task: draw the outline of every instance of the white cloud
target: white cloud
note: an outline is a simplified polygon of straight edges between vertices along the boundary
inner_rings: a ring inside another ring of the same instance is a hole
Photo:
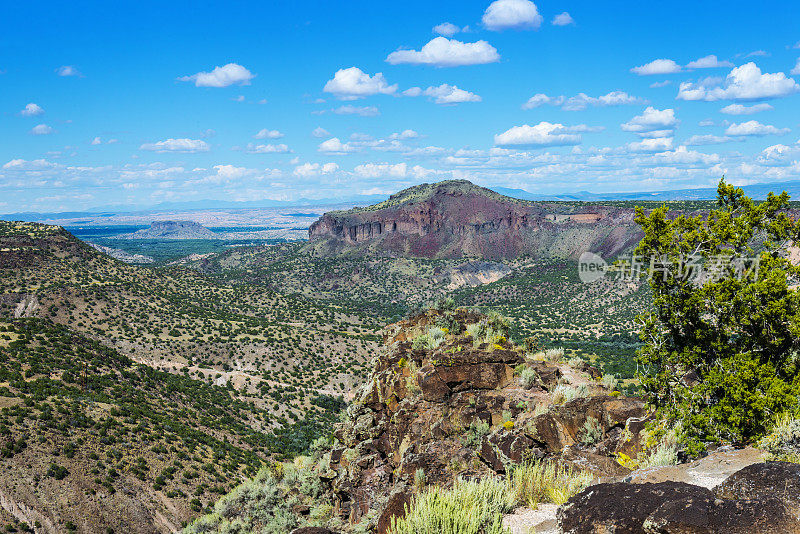
[[[790,132],[790,128],[778,128],[772,125],[765,125],[754,120],[736,124],[732,124],[726,129],[725,134],[732,136],[755,136],[778,135],[782,135]]]
[[[500,57],[496,49],[487,42],[482,40],[472,43],[465,43],[457,40],[444,37],[436,37],[423,46],[421,50],[398,50],[389,54],[385,61],[391,64],[406,64],[429,65],[440,67],[449,67],[490,63],[499,61]]]
[[[98,145],[102,144],[102,141],[100,137],[95,137],[91,142],[90,144],[93,145]]]
[[[54,133],[54,129],[45,124],[40,124],[30,129],[30,133],[34,135],[46,135]]]
[[[787,165],[797,161],[800,156],[800,149],[797,145],[793,146],[789,146],[782,144],[766,147],[758,156],[756,160],[759,164],[769,166],[778,166]]]
[[[772,105],[765,103],[760,103],[751,106],[747,106],[740,104],[731,104],[722,108],[721,113],[732,115],[748,115],[773,109]]]
[[[345,115],[375,116],[379,115],[379,111],[377,107],[373,106],[362,106],[344,105],[337,108],[331,110],[334,114]]]
[[[284,137],[284,134],[277,130],[262,129],[253,136],[256,139],[276,139]]]
[[[673,83],[669,80],[663,80],[665,81],[651,83],[649,87],[652,88],[659,88],[667,86]]]
[[[20,111],[20,115],[25,116],[36,116],[40,115],[44,113],[44,109],[38,105],[34,103],[28,103],[23,110]]]
[[[665,138],[656,138],[644,139],[638,142],[632,142],[627,145],[627,150],[633,152],[662,152],[672,150],[673,144],[673,138],[669,137]]]
[[[293,172],[296,176],[305,178],[315,176],[322,174],[330,174],[337,171],[340,167],[335,163],[326,163],[321,165],[318,163],[305,163],[295,167]]]
[[[389,139],[411,139],[418,138],[419,136],[418,132],[410,129],[407,129],[398,133],[394,133],[389,136]]]
[[[249,173],[247,168],[243,167],[238,167],[231,165],[216,165],[212,168],[216,170],[216,176],[222,179],[228,180],[241,178],[245,176]]]
[[[389,85],[382,73],[376,73],[373,77],[367,74],[357,67],[349,67],[351,68],[341,69],[336,72],[333,79],[329,80],[324,86],[323,91],[333,94],[343,100],[353,100],[377,94],[394,94],[397,90],[397,84]]]
[[[640,75],[652,75],[669,74],[681,72],[681,67],[674,61],[670,59],[657,59],[649,63],[629,69],[634,73]]]
[[[6,170],[38,170],[52,168],[56,167],[56,164],[47,161],[43,159],[31,160],[17,159],[13,159],[4,164],[2,168]]]
[[[78,69],[73,66],[69,65],[65,65],[60,67],[56,69],[56,73],[60,76],[65,77],[74,76],[81,77],[82,75],[78,70]]]
[[[247,153],[254,154],[279,153],[286,153],[290,152],[289,147],[285,144],[258,144],[248,143],[245,150]]]
[[[683,143],[688,146],[701,146],[727,143],[735,140],[727,136],[719,136],[708,134],[703,135],[693,135]]]
[[[191,81],[198,87],[213,87],[218,88],[227,87],[233,85],[249,85],[251,80],[255,77],[247,68],[235,63],[230,63],[221,67],[217,66],[210,72],[202,72],[189,76],[178,77],[178,81]]]
[[[694,101],[701,100],[709,101],[726,100],[758,100],[788,96],[793,93],[800,91],[800,86],[793,79],[789,78],[782,72],[762,74],[761,70],[754,63],[750,62],[735,68],[731,71],[721,85],[704,82],[684,82],[680,84],[678,99]]]
[[[799,57],[795,65],[790,72],[791,75],[800,75],[800,59]]]
[[[619,91],[615,91],[598,97],[592,97],[583,93],[570,97],[562,96],[551,97],[544,94],[537,94],[530,98],[522,107],[524,109],[532,109],[544,105],[551,105],[560,107],[565,110],[570,111],[576,111],[583,110],[590,106],[597,107],[604,107],[631,104],[640,104],[645,102],[644,99],[632,96],[624,92]]]
[[[434,27],[433,30],[434,33],[447,37],[451,37],[457,33],[462,31],[460,27],[453,24],[449,22],[444,22]]]
[[[359,149],[348,143],[342,143],[339,138],[334,137],[323,142],[318,147],[318,151],[323,153],[335,155],[342,155],[355,152]]]
[[[165,140],[154,143],[145,143],[140,146],[140,150],[151,151],[160,153],[171,152],[189,153],[208,152],[210,149],[210,145],[204,141],[184,138],[182,139],[170,139]]]
[[[532,2],[528,0],[496,0],[489,5],[483,15],[482,22],[487,29],[495,31],[501,31],[507,29],[538,29],[541,25],[543,18],[539,13],[536,5]]]
[[[559,26],[574,25],[575,21],[574,20],[569,13],[565,11],[555,16],[552,21],[552,25]]]
[[[693,61],[687,64],[685,68],[692,69],[716,68],[727,67],[733,67],[734,65],[729,61],[719,61],[716,55],[709,55]]]
[[[417,87],[413,87],[403,92],[403,94],[411,97],[423,95],[429,96],[436,104],[453,104],[467,102],[479,102],[482,100],[480,96],[473,93],[448,84],[443,84],[439,86],[431,86],[424,90]]]
[[[500,146],[529,146],[533,147],[546,146],[567,146],[581,144],[581,136],[575,133],[577,127],[570,128],[558,123],[554,124],[547,122],[541,122],[533,126],[528,125],[516,126],[500,134],[494,135],[494,144]]]
[[[626,123],[621,124],[621,130],[635,133],[641,137],[651,138],[664,137],[670,137],[677,126],[678,122],[674,114],[674,110],[670,108],[661,110],[648,106],[641,115],[636,116]]]
[[[408,171],[406,163],[391,164],[385,163],[368,163],[358,165],[353,169],[354,174],[362,178],[378,178],[383,177],[402,178],[406,176]]]
[[[312,132],[312,136],[319,138],[326,137],[330,135],[328,131],[321,127],[316,127]]]

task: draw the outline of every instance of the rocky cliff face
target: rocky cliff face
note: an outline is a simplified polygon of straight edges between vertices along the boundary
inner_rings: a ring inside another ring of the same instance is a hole
[[[374,206],[346,211],[327,213],[310,227],[309,234],[312,248],[319,253],[330,254],[367,249],[410,256],[447,258],[470,256],[493,259],[511,258],[526,254],[537,256],[576,259],[583,251],[590,250],[606,255],[614,255],[638,242],[641,236],[633,220],[633,210],[598,205],[535,203],[513,199],[463,181],[447,181],[434,184],[425,184],[407,189]]]

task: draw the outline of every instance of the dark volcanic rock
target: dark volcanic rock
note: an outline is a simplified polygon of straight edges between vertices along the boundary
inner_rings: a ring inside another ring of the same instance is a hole
[[[603,533],[626,534],[646,534],[643,525],[650,515],[657,510],[665,503],[691,498],[697,499],[708,498],[713,500],[713,493],[708,489],[683,483],[673,482],[664,482],[655,484],[604,483],[591,486],[565,503],[558,511],[558,524],[561,532],[565,534],[592,534]]]
[[[757,500],[725,500],[707,496],[692,496],[666,502],[662,505],[643,522],[643,530],[648,534],[796,534],[800,531],[800,521],[789,512],[780,500],[773,498],[765,498]]]
[[[738,471],[730,476],[714,489],[717,496],[726,499],[764,499],[773,497],[780,499],[794,516],[800,518],[800,465],[787,462],[771,462],[753,464]]]
[[[637,243],[641,237],[632,209],[597,205],[536,203],[510,198],[463,180],[453,180],[430,184],[424,184],[404,190],[377,205],[345,211],[327,213],[309,228],[310,247],[319,254],[336,254],[357,250],[371,250],[402,255],[447,258],[474,256],[486,259],[514,258],[526,253],[542,256],[577,259],[583,251],[592,250],[604,256],[614,256]]]

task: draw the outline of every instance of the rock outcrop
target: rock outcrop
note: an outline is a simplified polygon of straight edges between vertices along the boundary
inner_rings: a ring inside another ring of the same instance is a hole
[[[422,257],[451,258],[472,256],[487,259],[514,258],[524,254],[545,257],[577,259],[583,251],[591,250],[609,258],[636,244],[642,238],[632,209],[599,205],[538,203],[510,198],[463,180],[453,180],[432,184],[424,184],[401,191],[380,204],[363,208],[328,213],[311,225],[309,231],[310,249],[316,253],[328,255],[352,251],[374,250],[384,253]]]
[[[561,405],[554,404],[552,392],[566,380],[564,373],[579,374],[567,365],[542,361],[527,361],[523,350],[500,335],[490,342],[475,339],[465,332],[465,325],[490,324],[492,319],[464,309],[442,312],[430,311],[387,328],[385,351],[374,361],[374,371],[349,407],[349,421],[339,426],[335,432],[339,445],[328,454],[330,481],[339,515],[351,524],[369,522],[383,534],[394,516],[403,515],[413,493],[431,484],[449,488],[457,477],[476,478],[501,476],[512,464],[543,458],[573,463],[602,477],[629,473],[613,459],[614,452],[624,450],[639,436],[622,437],[627,424],[647,417],[641,400],[612,395],[587,373],[582,373],[587,398],[579,398]],[[524,388],[517,373],[522,363],[535,369],[539,378],[534,385]],[[423,346],[419,339],[433,328],[444,332],[440,341]],[[587,421],[593,421],[597,434],[590,444],[583,435]]]

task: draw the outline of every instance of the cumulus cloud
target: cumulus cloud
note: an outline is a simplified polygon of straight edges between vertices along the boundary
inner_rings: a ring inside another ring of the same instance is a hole
[[[459,27],[449,22],[445,22],[434,26],[433,31],[435,33],[447,37],[451,37],[463,30]]]
[[[646,75],[656,75],[669,74],[681,72],[681,66],[671,59],[655,59],[657,60],[630,69],[632,72],[641,76]]]
[[[673,146],[673,138],[669,137],[664,138],[654,138],[644,139],[638,142],[632,142],[627,145],[627,150],[633,152],[662,152],[672,150]]]
[[[760,103],[751,106],[747,106],[740,104],[731,104],[722,108],[721,113],[732,115],[748,115],[773,109],[772,105],[765,103]]]
[[[102,141],[100,137],[95,137],[91,142],[90,144],[93,145],[98,145],[102,144]]]
[[[762,124],[754,120],[745,122],[732,124],[726,129],[725,134],[732,136],[755,136],[778,135],[782,135],[790,132],[790,128],[778,128],[772,125],[768,125]]]
[[[330,174],[337,171],[340,167],[335,163],[330,162],[330,163],[321,164],[317,163],[306,163],[296,166],[293,172],[296,176],[305,178],[320,175]]]
[[[641,115],[636,116],[626,123],[621,124],[621,129],[624,131],[635,133],[641,137],[650,138],[656,138],[671,137],[675,128],[677,127],[678,121],[675,117],[674,110],[670,108],[662,110],[659,110],[649,105]]]
[[[630,104],[640,104],[646,101],[638,97],[632,96],[625,92],[615,91],[598,97],[592,97],[582,93],[571,97],[567,97],[563,95],[553,97],[543,94],[537,94],[530,98],[526,103],[522,105],[522,109],[532,109],[544,105],[549,105],[556,106],[568,111],[578,111],[583,110],[590,106],[595,107],[601,107],[616,106]]]
[[[334,137],[323,142],[318,147],[318,151],[322,153],[337,155],[342,155],[355,152],[359,149],[348,143],[342,143],[339,138]]]
[[[405,64],[428,65],[440,67],[450,67],[490,63],[499,61],[500,57],[496,49],[487,42],[482,40],[471,43],[465,43],[457,40],[444,37],[436,37],[426,44],[419,50],[406,50],[400,49],[389,54],[385,61],[391,64]]]
[[[72,76],[81,77],[82,75],[79,70],[75,67],[71,65],[65,65],[57,68],[55,72],[60,76],[64,77],[68,77]]]
[[[569,13],[565,11],[555,16],[552,21],[552,24],[556,26],[561,26],[574,25],[575,21],[574,20]]]
[[[44,109],[38,105],[34,103],[28,103],[23,110],[20,111],[20,115],[25,116],[36,116],[40,115],[44,113]]]
[[[397,84],[389,85],[382,73],[376,73],[373,77],[365,73],[357,67],[349,67],[351,68],[341,69],[336,72],[333,79],[329,80],[324,86],[323,91],[333,94],[343,100],[353,100],[377,94],[394,94],[397,90]]]
[[[54,133],[54,129],[49,126],[45,124],[40,124],[30,129],[30,133],[34,135],[46,135]]]
[[[277,130],[262,129],[253,136],[256,139],[276,139],[284,137],[284,134]]]
[[[230,63],[221,67],[217,66],[210,72],[200,72],[194,75],[179,77],[178,81],[186,81],[193,82],[198,87],[210,87],[221,88],[233,85],[249,85],[251,81],[255,76],[247,68],[235,63]]]
[[[171,138],[153,143],[145,143],[140,146],[140,150],[151,151],[161,153],[171,152],[186,153],[191,153],[208,152],[210,149],[210,145],[202,140],[189,139],[185,138],[181,139],[175,139]]]
[[[248,143],[245,150],[247,153],[254,154],[281,153],[286,153],[290,152],[289,147],[285,144],[258,144]]]
[[[413,87],[403,92],[404,95],[413,97],[423,95],[430,97],[436,104],[453,104],[467,102],[479,102],[482,100],[480,96],[471,92],[461,89],[456,86],[445,84],[438,86],[431,86],[424,90],[418,87]]]
[[[716,55],[709,55],[693,61],[687,64],[685,68],[692,69],[716,68],[727,67],[732,67],[735,65],[729,61],[719,61]]]
[[[319,138],[326,137],[330,135],[328,131],[321,127],[316,127],[312,132],[312,136]]]
[[[539,13],[536,5],[532,2],[528,0],[496,0],[489,5],[485,11],[482,18],[483,25],[489,30],[498,31],[509,29],[537,29],[542,25],[543,18]]]
[[[783,144],[780,144],[767,147],[757,156],[756,160],[759,164],[769,166],[778,166],[787,165],[797,161],[800,156],[800,149],[797,145],[793,146],[788,146]]]
[[[554,124],[544,121],[532,126],[528,125],[516,126],[500,134],[494,135],[494,144],[500,146],[527,146],[531,147],[554,146],[564,146],[577,145],[581,143],[581,135],[574,132],[582,130],[583,125],[576,127],[567,127],[559,123]]]
[[[406,163],[391,164],[385,163],[368,163],[357,165],[353,170],[354,174],[362,178],[378,178],[383,177],[402,178],[406,176],[408,171]]]
[[[759,100],[783,97],[800,91],[800,86],[793,79],[789,78],[782,72],[774,73],[762,73],[755,63],[750,62],[733,69],[720,84],[716,84],[703,81],[697,83],[689,82],[684,82],[680,84],[678,99],[693,101],[744,100]]]

